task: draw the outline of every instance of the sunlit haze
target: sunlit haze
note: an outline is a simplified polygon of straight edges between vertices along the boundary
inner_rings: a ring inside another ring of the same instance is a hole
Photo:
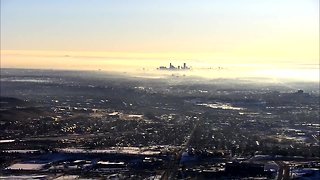
[[[320,121],[319,0],[1,0],[0,120],[0,180],[23,179],[114,179],[173,180],[192,179],[196,180],[229,179],[320,179]]]
[[[51,1],[29,0],[1,0],[1,68],[51,69],[96,70],[111,71],[143,74],[152,76],[161,73],[155,69],[160,66],[168,66],[170,62],[176,65],[180,65],[185,62],[192,67],[192,71],[183,74],[214,78],[269,77],[273,78],[296,79],[310,81],[319,81],[319,0],[271,0],[267,1],[245,0],[227,0],[223,1],[213,0],[157,0],[153,1],[141,0],[134,1],[126,0],[109,1],[97,0],[59,0]]]

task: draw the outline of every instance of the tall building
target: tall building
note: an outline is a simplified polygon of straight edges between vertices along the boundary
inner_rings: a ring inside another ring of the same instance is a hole
[[[170,69],[176,69],[172,64],[171,62],[169,68]]]

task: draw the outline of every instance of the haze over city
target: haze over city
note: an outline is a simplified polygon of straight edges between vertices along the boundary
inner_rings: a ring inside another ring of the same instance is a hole
[[[200,69],[212,67],[224,67],[230,71],[215,72],[211,71],[193,71],[192,75],[214,78],[228,77],[265,77],[319,81],[319,1],[311,0],[255,1],[251,0],[233,1],[186,0],[167,1],[147,1],[143,0],[131,1],[122,0],[118,1],[85,0],[69,1],[56,0],[51,2],[35,0],[22,1],[18,0],[1,0],[1,68],[10,68],[96,70],[141,73],[141,68],[153,75],[156,67],[169,64],[171,62],[176,64],[186,62],[196,69]]]
[[[130,0],[0,0],[1,6],[0,105],[0,179],[50,179],[54,180],[73,179],[121,179],[146,180],[225,179],[260,180],[264,179],[283,180],[307,180],[320,179],[320,121],[319,0]]]

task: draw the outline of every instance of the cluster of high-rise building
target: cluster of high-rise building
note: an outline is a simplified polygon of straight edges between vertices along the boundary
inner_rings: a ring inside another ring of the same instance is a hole
[[[171,62],[169,65],[169,67],[163,66],[158,67],[157,69],[160,70],[189,70],[192,69],[185,64],[187,63],[183,63],[183,66],[177,66],[177,67],[173,65],[172,64]]]

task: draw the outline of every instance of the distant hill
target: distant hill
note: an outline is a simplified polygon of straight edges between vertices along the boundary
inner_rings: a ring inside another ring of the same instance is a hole
[[[30,103],[27,102],[23,100],[17,98],[9,97],[4,97],[0,96],[0,108],[7,108],[21,106],[30,106]]]

